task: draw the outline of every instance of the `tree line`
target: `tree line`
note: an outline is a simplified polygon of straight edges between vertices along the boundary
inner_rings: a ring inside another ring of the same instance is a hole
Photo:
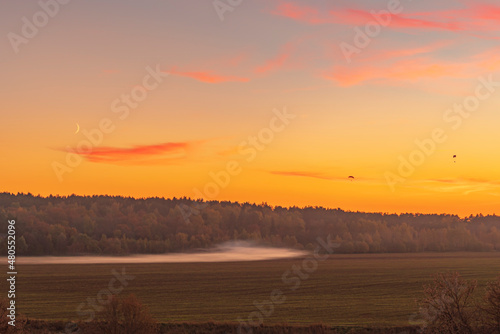
[[[180,252],[212,247],[223,242],[238,240],[248,240],[264,245],[312,250],[316,247],[316,238],[328,235],[341,246],[335,251],[342,253],[439,252],[452,251],[500,251],[500,217],[493,215],[477,215],[464,218],[447,214],[404,214],[353,212],[323,207],[286,207],[224,201],[204,201],[187,198],[137,198],[114,196],[52,196],[45,197],[23,194],[0,193],[0,220],[4,229],[0,233],[0,248],[6,249],[7,222],[12,219],[16,220],[17,254],[22,255],[128,254]]]

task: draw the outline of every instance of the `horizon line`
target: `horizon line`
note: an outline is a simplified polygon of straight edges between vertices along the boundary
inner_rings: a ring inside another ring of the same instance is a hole
[[[202,198],[195,199],[187,196],[179,197],[152,196],[144,197],[140,197],[120,195],[103,194],[81,195],[73,193],[69,195],[52,194],[44,196],[40,194],[35,195],[30,192],[25,193],[23,192],[12,193],[7,191],[1,191],[0,195],[21,196],[30,196],[45,199],[49,199],[53,197],[62,199],[72,197],[92,198],[93,197],[104,197],[128,199],[138,200],[159,199],[167,201],[182,200],[205,203],[215,202],[219,203],[228,202],[232,204],[258,206],[267,206],[273,210],[276,208],[283,208],[287,210],[293,209],[295,208],[301,210],[312,208],[313,209],[336,210],[348,213],[375,214],[388,215],[395,215],[399,216],[411,214],[415,216],[419,215],[428,216],[455,216],[461,219],[472,217],[500,217],[500,216],[495,213],[491,214],[485,214],[479,213],[466,215],[462,216],[455,213],[441,213],[405,212],[369,211],[360,211],[346,210],[339,207],[335,208],[331,207],[309,205],[303,206],[291,205],[293,206],[274,205],[268,204],[266,200],[260,203],[246,201],[246,202],[235,200],[220,200],[214,199],[210,200],[206,200]]]

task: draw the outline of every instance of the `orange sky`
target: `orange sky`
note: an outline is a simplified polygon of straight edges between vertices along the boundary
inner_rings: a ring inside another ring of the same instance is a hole
[[[290,205],[318,205],[359,211],[452,213],[461,215],[500,213],[500,135],[500,70],[499,51],[500,5],[488,1],[396,2],[346,1],[341,4],[326,4],[322,1],[243,1],[240,5],[215,7],[213,2],[99,1],[94,0],[42,7],[36,2],[10,2],[1,13],[0,28],[3,32],[1,61],[2,112],[0,116],[1,191],[41,194],[106,194],[130,196],[186,197]]]

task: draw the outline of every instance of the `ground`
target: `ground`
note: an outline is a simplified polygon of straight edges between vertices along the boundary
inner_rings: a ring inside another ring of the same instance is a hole
[[[302,268],[300,274],[293,273],[293,268],[302,267],[303,259],[271,261],[215,263],[79,265],[19,265],[16,299],[18,310],[30,318],[51,320],[80,321],[89,318],[92,303],[98,306],[98,294],[105,299],[111,280],[113,288],[118,289],[120,285],[112,272],[121,272],[123,267],[129,276],[120,294],[126,295],[133,293],[144,303],[159,322],[172,323],[205,323],[210,321],[236,323],[240,320],[263,321],[264,325],[283,324],[323,324],[333,326],[408,326],[414,313],[418,311],[415,300],[421,296],[422,285],[431,282],[433,274],[449,270],[458,271],[466,278],[478,279],[479,284],[478,295],[482,294],[486,281],[493,280],[500,272],[500,253],[424,253],[420,254],[390,254],[332,255],[325,261],[317,263],[317,269],[307,274]],[[1,282],[0,288],[6,291],[6,284]],[[80,305],[80,316],[77,311]]]

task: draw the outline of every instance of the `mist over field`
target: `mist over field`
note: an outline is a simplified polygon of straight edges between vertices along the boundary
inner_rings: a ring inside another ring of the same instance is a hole
[[[233,242],[226,242],[209,249],[199,249],[195,252],[185,253],[177,253],[146,255],[116,256],[58,256],[36,257],[20,257],[18,261],[21,264],[100,264],[123,263],[183,263],[206,262],[254,261],[293,258],[308,255],[308,252],[285,248],[262,247],[250,242],[244,241],[235,241]]]

